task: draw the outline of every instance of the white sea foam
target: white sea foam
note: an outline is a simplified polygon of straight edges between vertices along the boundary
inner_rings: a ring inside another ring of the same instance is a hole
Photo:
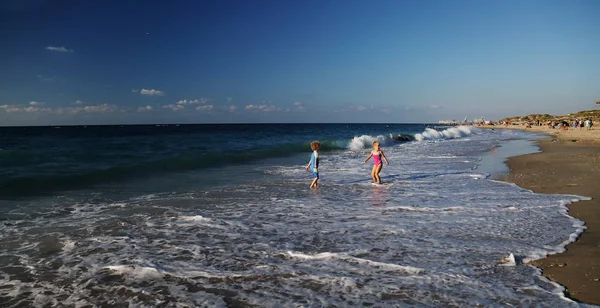
[[[163,277],[163,275],[158,269],[150,267],[139,266],[125,265],[114,265],[110,266],[106,266],[105,268],[117,274],[123,275],[127,275],[139,280],[158,279]]]
[[[191,222],[208,222],[212,221],[212,219],[206,218],[200,215],[196,215],[192,216],[185,216],[180,218],[181,220]]]
[[[424,272],[424,269],[417,268],[409,266],[405,266],[389,263],[378,262],[360,258],[354,257],[346,254],[332,253],[319,253],[314,255],[310,255],[306,254],[288,251],[287,253],[290,257],[307,260],[319,260],[336,259],[347,262],[352,263],[356,263],[362,265],[366,265],[380,269],[387,269],[397,271],[402,271],[411,274],[415,275]]]

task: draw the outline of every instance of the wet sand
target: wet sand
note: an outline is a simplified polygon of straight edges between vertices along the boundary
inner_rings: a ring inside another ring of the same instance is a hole
[[[567,288],[567,295],[572,299],[586,303],[600,305],[600,130],[583,131],[579,134],[575,131],[553,131],[546,128],[536,128],[535,131],[550,133],[553,137],[538,141],[540,148],[543,152],[513,157],[506,161],[510,171],[505,180],[539,193],[556,194],[571,194],[592,197],[592,200],[576,202],[568,206],[570,215],[585,222],[587,228],[575,242],[568,245],[565,252],[532,262],[532,264],[542,269],[544,275],[550,279],[559,283]]]

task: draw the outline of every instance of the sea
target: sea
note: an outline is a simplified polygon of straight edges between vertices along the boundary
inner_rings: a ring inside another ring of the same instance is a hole
[[[228,125],[173,125],[0,127],[0,307],[533,307],[585,307],[565,296],[565,288],[545,278],[528,261],[560,252],[585,229],[583,222],[568,216],[566,205],[586,198],[569,195],[543,195],[495,179],[507,170],[503,162],[509,156],[537,152],[533,142],[539,136],[523,131],[414,124],[236,124]],[[382,167],[382,185],[371,184],[372,161],[363,163],[376,139],[390,163]],[[309,189],[312,175],[304,169],[311,156],[310,141],[320,140],[319,188]]]

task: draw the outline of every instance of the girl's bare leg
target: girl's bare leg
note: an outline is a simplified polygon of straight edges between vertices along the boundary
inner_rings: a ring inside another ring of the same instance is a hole
[[[310,186],[310,188],[316,188],[318,185],[318,178],[314,178]]]
[[[382,168],[383,163],[379,165],[374,167],[375,171],[376,182],[379,184],[381,184],[381,180],[379,174]]]
[[[377,183],[376,168],[376,166],[373,166],[372,172],[371,175],[373,182],[373,183]]]

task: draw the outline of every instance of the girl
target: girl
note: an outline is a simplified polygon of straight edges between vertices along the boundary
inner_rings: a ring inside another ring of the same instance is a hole
[[[383,152],[380,149],[380,142],[374,140],[373,145],[373,149],[370,154],[365,160],[364,163],[366,163],[373,156],[374,164],[371,175],[374,183],[381,184],[381,180],[379,174],[382,168],[383,162],[382,164],[382,159],[386,162],[387,166],[389,163]]]

